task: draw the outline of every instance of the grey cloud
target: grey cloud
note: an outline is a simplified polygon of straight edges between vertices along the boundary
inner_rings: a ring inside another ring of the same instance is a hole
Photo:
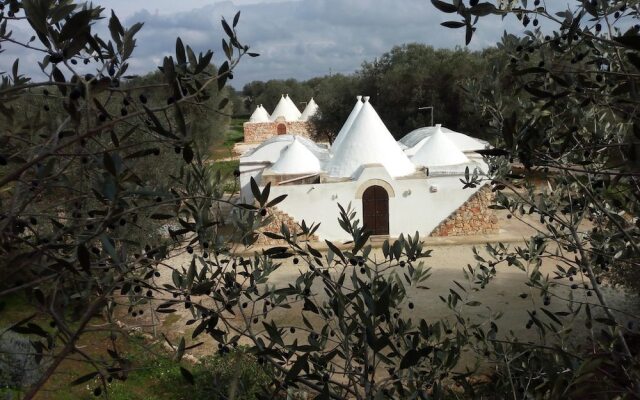
[[[143,73],[154,70],[164,55],[173,53],[177,35],[198,52],[212,48],[216,53],[215,62],[221,62],[220,42],[224,34],[220,25],[221,16],[231,20],[237,10],[242,11],[238,28],[239,38],[262,56],[242,60],[231,83],[238,88],[248,81],[289,78],[305,79],[329,73],[350,73],[358,69],[363,61],[372,60],[395,45],[411,42],[420,42],[439,47],[452,47],[464,44],[464,31],[444,28],[439,23],[451,18],[451,14],[440,13],[426,0],[302,0],[265,3],[237,4],[230,1],[222,1],[185,11],[161,8],[156,12],[152,6],[128,15],[124,20],[126,26],[139,21],[146,23],[137,37],[137,46],[130,68],[130,73]],[[470,48],[478,49],[496,43],[506,25],[514,30],[515,26],[511,21],[504,24],[498,18],[481,21]],[[4,60],[0,60],[0,70],[5,69]],[[107,29],[102,26],[99,31],[103,32]]]

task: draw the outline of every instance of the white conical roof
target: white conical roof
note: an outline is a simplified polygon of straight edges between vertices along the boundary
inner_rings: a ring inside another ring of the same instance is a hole
[[[488,146],[488,142],[470,136],[462,133],[457,132],[441,126],[440,128],[447,138],[451,140],[458,148],[464,152],[478,150],[486,148]],[[407,154],[411,156],[435,133],[437,127],[422,127],[424,128],[419,128],[407,134],[398,141],[408,148]]]
[[[352,177],[364,164],[382,164],[392,177],[404,176],[415,172],[415,167],[403,152],[365,96],[365,101],[347,134],[335,151],[333,157],[327,165],[328,175],[334,177]]]
[[[290,112],[295,114],[299,120],[300,116],[301,118],[301,113],[293,101],[289,96],[287,93],[285,96],[285,101],[286,99],[289,104]]]
[[[268,111],[264,108],[262,104],[259,105],[259,106],[270,119],[271,116]]]
[[[361,109],[363,104],[361,100],[363,96],[357,96],[357,101],[355,105],[347,119],[339,132],[329,150],[333,153],[337,152],[341,144],[347,135],[353,123]]]
[[[440,125],[436,125],[434,133],[424,143],[417,151],[412,158],[412,162],[417,165],[429,167],[454,165],[466,163],[470,161],[457,146],[446,135],[442,130]]]
[[[288,134],[274,136],[265,140],[256,147],[244,153],[240,158],[241,162],[256,162],[260,163],[265,162],[275,163],[280,157],[284,151],[294,139],[306,147],[310,151],[322,162],[331,158],[327,149],[319,146],[309,138]]]
[[[255,123],[268,122],[269,122],[269,116],[267,112],[262,106],[263,105],[259,105],[252,114],[249,120],[249,122]]]
[[[300,116],[300,114],[294,104],[283,95],[276,106],[269,120],[274,121],[279,117],[283,117],[287,121],[297,121]]]
[[[290,145],[288,145],[279,158],[273,165],[271,168],[272,171],[280,174],[293,174],[316,173],[321,171],[320,161],[309,149],[294,137],[294,139]]]
[[[300,118],[301,121],[307,121],[314,115],[318,112],[319,108],[313,98],[311,98],[309,102],[307,104]]]

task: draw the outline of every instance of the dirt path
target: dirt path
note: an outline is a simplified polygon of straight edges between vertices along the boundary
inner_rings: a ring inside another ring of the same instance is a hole
[[[407,293],[414,305],[413,309],[404,308],[401,312],[415,320],[423,318],[431,322],[441,319],[453,320],[454,314],[439,297],[447,298],[452,288],[462,296],[466,294],[453,283],[458,282],[467,289],[468,297],[465,301],[477,301],[482,305],[466,308],[465,315],[475,321],[485,321],[487,314],[501,312],[503,316],[497,321],[500,338],[511,332],[521,341],[538,341],[536,330],[526,326],[528,319],[527,311],[536,311],[541,320],[548,320],[539,309],[544,308],[551,312],[566,311],[567,303],[554,298],[549,306],[545,306],[537,290],[531,290],[527,285],[527,273],[515,267],[498,267],[495,279],[484,289],[466,282],[462,271],[468,264],[475,265],[472,240],[468,238],[433,238],[427,240],[427,248],[433,249],[432,256],[424,260],[424,266],[431,268],[431,277],[424,283],[427,288],[410,288]],[[184,334],[189,339],[196,324],[187,326],[186,322],[192,318],[190,311],[178,306],[179,311],[173,314],[159,314],[160,320],[159,330],[175,340]],[[269,284],[281,287],[293,282],[308,268],[301,263],[295,266],[290,258],[283,261],[282,266],[270,276]],[[300,302],[289,309],[278,309],[269,311],[266,321],[274,320],[280,326],[302,326],[302,308]],[[523,224],[507,220],[503,213],[502,231],[492,239],[516,242],[531,235],[532,229]],[[640,300],[614,288],[604,288],[611,307],[634,312],[640,309]],[[590,336],[591,332],[585,328],[584,311],[573,321],[567,320],[567,325],[573,326],[574,338]],[[196,355],[212,354],[217,348],[217,343],[204,335],[200,335],[197,340],[203,340],[206,344],[191,352]],[[192,256],[188,253],[172,258],[170,262],[173,268],[188,268]],[[558,296],[569,297],[570,283],[567,279],[553,280],[558,285],[554,291]],[[575,289],[573,295],[575,300],[595,304],[596,296],[587,296],[585,289]],[[321,285],[319,280],[311,289],[319,302],[326,301],[327,297]],[[296,339],[305,343],[308,335],[299,329],[294,335],[287,332],[286,342]],[[555,263],[544,262],[540,271],[552,279]],[[171,282],[171,271],[167,267],[159,279],[159,284]],[[371,257],[379,260],[383,259],[381,249],[374,249]],[[304,312],[308,319],[315,325],[319,323],[314,314]],[[594,318],[602,314],[598,307],[592,307]],[[254,328],[262,330],[262,317]],[[211,300],[201,298],[192,300],[206,303]],[[241,317],[236,317],[235,323],[242,325]],[[256,313],[262,312],[262,305],[258,305]],[[481,242],[487,238],[479,237],[474,240]],[[147,322],[152,322],[146,314]]]

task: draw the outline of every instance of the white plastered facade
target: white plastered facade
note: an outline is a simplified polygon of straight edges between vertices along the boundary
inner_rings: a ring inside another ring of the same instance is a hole
[[[319,161],[318,183],[296,183],[272,184],[270,197],[286,194],[287,198],[276,206],[299,223],[304,220],[307,224],[321,223],[316,233],[321,239],[340,241],[350,240],[349,236],[338,224],[339,204],[346,208],[350,204],[362,224],[362,196],[367,187],[375,185],[384,188],[389,197],[389,236],[396,237],[403,233],[413,234],[417,231],[422,236],[428,235],[444,220],[468,200],[481,187],[463,189],[460,179],[468,167],[471,173],[477,167],[481,172],[485,166],[479,160],[469,159],[457,148],[458,157],[453,157],[455,165],[440,165],[426,169],[411,162],[401,147],[401,142],[395,141],[369,103],[358,100],[342,131],[338,150],[324,148],[305,138],[295,138],[291,135],[270,139],[241,157],[240,164],[241,197],[244,202],[254,201],[249,183],[252,176],[262,186],[262,172],[267,177],[278,163],[285,164],[287,149],[294,144],[304,146],[304,151],[296,151],[297,156],[308,151]],[[418,138],[415,144],[424,145],[423,139]],[[300,171],[291,171],[292,176]],[[340,172],[332,174],[332,169]]]
[[[428,177],[424,175],[399,179],[393,179],[382,165],[371,165],[363,167],[356,179],[351,181],[313,184],[276,186],[271,186],[271,196],[275,197],[285,193],[288,197],[278,205],[279,209],[291,216],[298,222],[305,221],[308,225],[312,222],[321,223],[316,233],[321,239],[340,241],[350,240],[349,234],[342,229],[338,222],[339,204],[346,208],[350,203],[352,209],[357,213],[357,217],[362,223],[362,194],[367,187],[374,185],[383,186],[389,196],[389,236],[396,237],[403,233],[413,234],[417,231],[422,236],[426,236],[480,188],[463,190],[458,176],[450,176]],[[432,186],[437,187],[437,191],[432,192]]]

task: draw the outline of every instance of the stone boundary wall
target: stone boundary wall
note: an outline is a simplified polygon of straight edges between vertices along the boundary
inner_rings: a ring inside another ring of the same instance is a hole
[[[497,218],[493,212],[488,206],[492,204],[494,196],[489,186],[485,186],[469,198],[466,202],[443,221],[431,232],[430,236],[460,236],[482,234],[490,234],[497,233],[499,228]]]
[[[260,143],[270,138],[278,135],[278,125],[283,124],[286,128],[286,134],[293,134],[311,138],[311,123],[304,121],[290,121],[279,120],[272,122],[265,122],[257,123],[245,122],[243,125],[245,143]]]
[[[319,174],[308,173],[300,174],[273,174],[269,168],[263,172],[261,179],[260,185],[263,186],[270,182],[272,186],[279,185],[283,186],[290,185],[311,184],[320,183],[320,179]],[[298,179],[292,182],[281,184],[281,182],[286,182],[294,179]],[[307,178],[300,179],[304,177]]]
[[[301,229],[296,221],[289,215],[276,208],[271,208],[268,212],[273,218],[270,223],[259,230],[259,233],[266,232],[281,234],[280,230],[283,222],[286,225],[291,233],[296,232],[300,233]],[[285,241],[270,238],[262,234],[260,234],[257,240],[256,244],[261,245],[282,245],[286,243]],[[302,235],[298,235],[298,240],[320,241],[316,234],[309,237]]]

